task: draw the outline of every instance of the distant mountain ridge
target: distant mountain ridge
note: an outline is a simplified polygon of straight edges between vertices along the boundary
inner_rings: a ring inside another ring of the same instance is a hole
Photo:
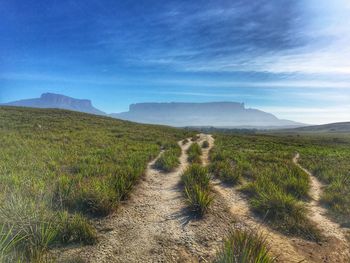
[[[51,93],[43,93],[40,98],[29,99],[21,100],[3,104],[1,105],[12,106],[32,107],[35,108],[53,108],[64,109],[81,112],[99,115],[105,115],[105,113],[95,108],[90,100],[82,99],[77,99],[73,98],[63,95]]]
[[[111,116],[122,119],[127,120],[144,123],[159,124],[181,127],[188,126],[204,126],[227,127],[276,127],[296,127],[305,126],[303,124],[287,120],[282,120],[271,114],[255,109],[245,108],[244,103],[230,102],[187,103],[170,102],[172,103],[139,103],[130,105],[128,112],[113,114]]]
[[[315,125],[290,129],[285,129],[277,131],[279,132],[299,132],[303,133],[301,132],[309,133],[307,132],[316,133],[349,133],[350,131],[350,122],[339,122],[335,123],[332,123],[320,125]]]
[[[265,129],[274,128],[291,128],[305,126],[305,124],[299,123],[292,121],[279,119],[272,114],[256,109],[246,108],[244,103],[232,102],[183,103],[179,102],[163,103],[141,103],[131,104],[127,112],[107,114],[94,107],[90,100],[78,99],[73,98],[63,95],[51,93],[43,93],[40,98],[28,99],[1,104],[7,106],[16,106],[40,108],[54,108],[70,110],[99,115],[103,115],[126,120],[142,123],[157,124],[181,127],[199,127],[208,126],[233,128],[238,127],[261,128]]]

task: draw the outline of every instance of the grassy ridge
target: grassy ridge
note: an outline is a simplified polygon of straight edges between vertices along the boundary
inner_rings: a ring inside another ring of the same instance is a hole
[[[0,194],[0,221],[1,237],[9,232],[7,243],[13,238],[17,239],[18,256],[25,260],[30,258],[39,261],[45,249],[56,242],[75,242],[92,243],[94,239],[94,231],[85,216],[103,216],[114,210],[120,200],[125,199],[128,193],[144,171],[148,162],[158,154],[162,146],[171,145],[189,135],[182,131],[166,127],[149,125],[141,125],[114,119],[61,110],[49,110],[0,107],[0,184],[2,190]]]
[[[296,146],[285,138],[262,135],[218,135],[216,139],[216,145],[211,154],[211,159],[213,163],[211,168],[212,172],[225,180],[236,182],[243,179],[244,183],[241,189],[247,193],[252,207],[255,212],[265,219],[265,221],[275,228],[285,233],[295,235],[302,236],[307,239],[316,240],[320,239],[318,231],[308,219],[306,215],[306,207],[303,201],[308,199],[308,192],[310,185],[308,175],[293,164],[292,158],[296,150]]]

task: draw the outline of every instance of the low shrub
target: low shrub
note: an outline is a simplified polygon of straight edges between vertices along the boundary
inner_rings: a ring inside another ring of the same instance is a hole
[[[216,260],[213,261],[216,263],[269,263],[276,262],[276,259],[270,255],[270,250],[266,241],[266,238],[261,234],[251,230],[233,229],[229,234],[225,241],[222,249],[217,256]]]

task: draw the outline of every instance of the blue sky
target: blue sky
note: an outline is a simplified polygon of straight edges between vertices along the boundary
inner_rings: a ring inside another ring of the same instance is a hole
[[[245,102],[247,106],[261,109],[275,114],[279,117],[309,123],[321,123],[350,120],[350,3],[346,0],[259,0],[253,1],[239,0],[155,1],[87,0],[83,1],[3,0],[0,4],[0,102],[40,96],[44,92],[55,92],[79,98],[87,98],[93,100],[95,106],[107,112],[125,111],[131,103],[150,101],[234,101]]]

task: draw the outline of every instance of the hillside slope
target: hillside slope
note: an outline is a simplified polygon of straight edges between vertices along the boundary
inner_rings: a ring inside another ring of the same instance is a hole
[[[76,243],[91,244],[96,241],[95,229],[88,219],[107,215],[114,211],[120,202],[125,200],[137,181],[145,172],[148,162],[157,156],[161,150],[177,147],[176,141],[186,136],[184,131],[172,128],[150,125],[144,125],[93,115],[63,110],[56,110],[9,107],[0,107],[0,183],[1,187],[0,200],[0,262],[2,262],[3,251],[1,245],[13,239],[17,241],[18,250],[6,262],[17,262],[18,256],[25,262],[39,262],[50,245]],[[3,243],[4,236],[10,238]]]
[[[303,132],[322,133],[349,133],[350,131],[350,122],[341,122],[337,123],[333,123],[321,125],[317,125],[302,127],[290,129],[279,130],[279,131],[284,132]]]

